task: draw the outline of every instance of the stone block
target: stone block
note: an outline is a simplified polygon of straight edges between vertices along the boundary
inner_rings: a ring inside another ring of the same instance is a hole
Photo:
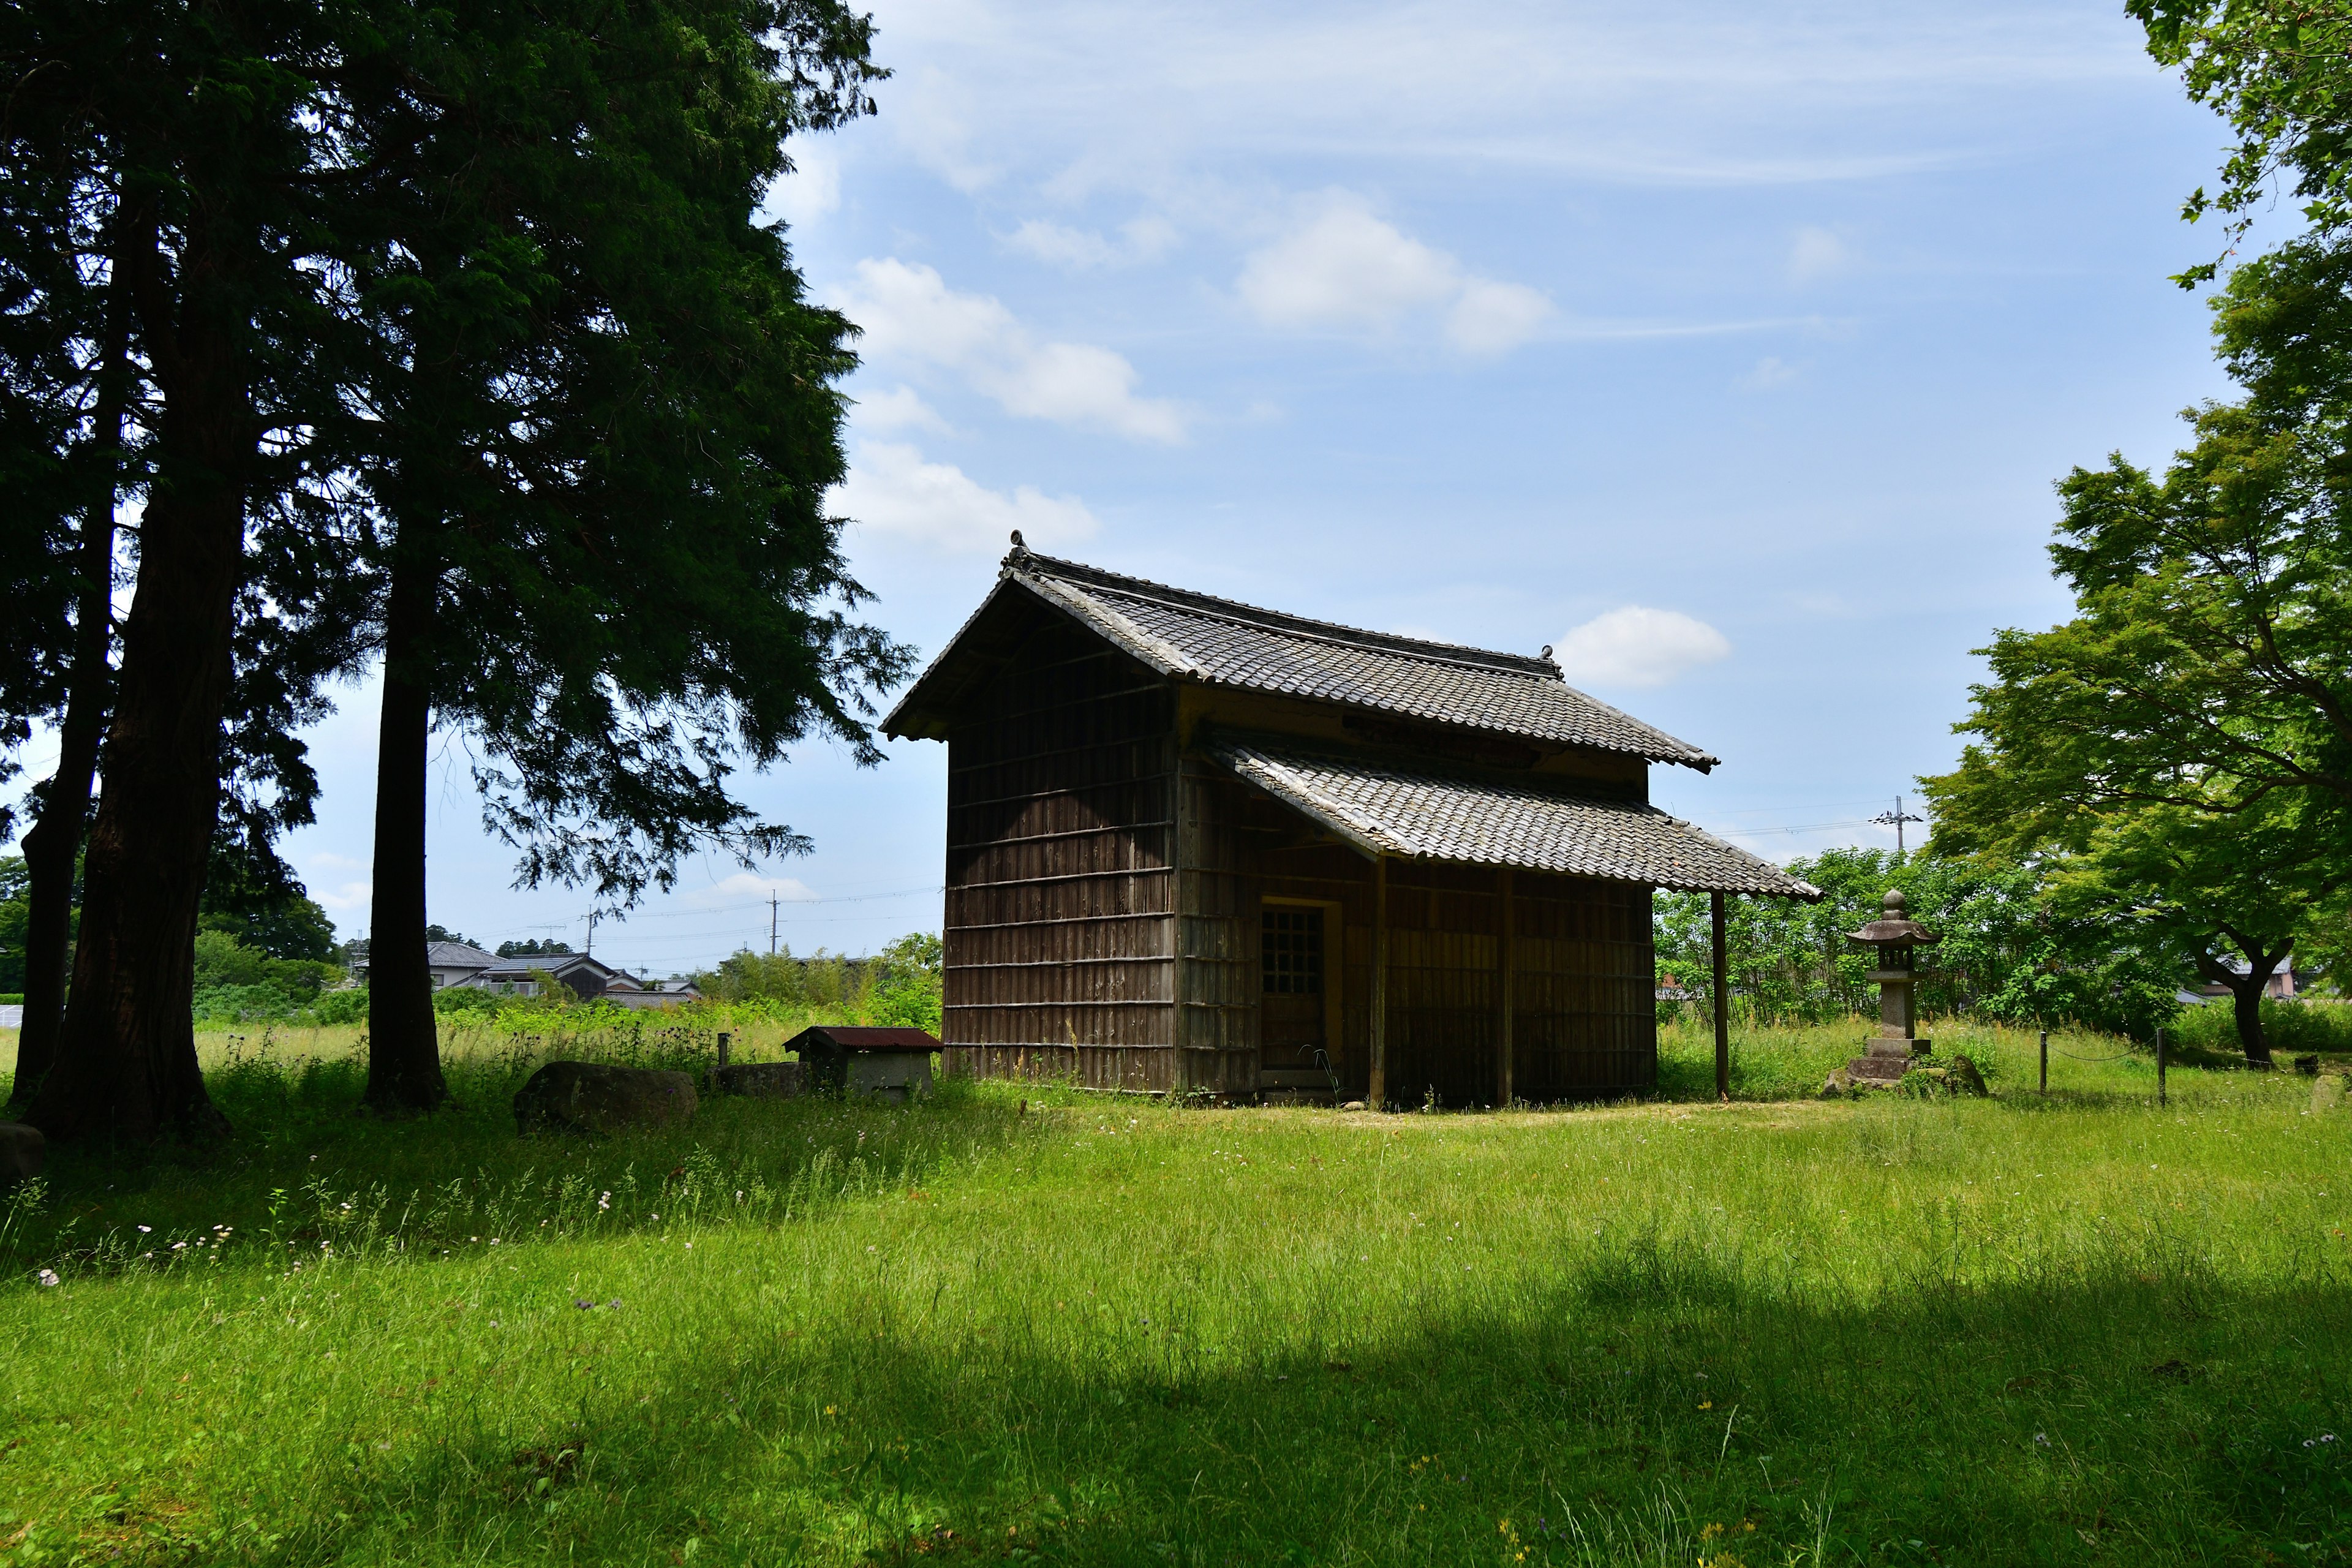
[[[687,1073],[574,1061],[555,1061],[540,1068],[515,1096],[514,1107],[519,1134],[539,1130],[604,1132],[677,1125],[691,1119],[699,1106],[692,1079]]]
[[[0,1122],[0,1188],[41,1176],[45,1167],[46,1136],[37,1128],[23,1122]]]
[[[711,1075],[714,1090],[722,1095],[776,1100],[797,1098],[805,1091],[805,1075],[802,1062],[737,1063],[719,1068]]]

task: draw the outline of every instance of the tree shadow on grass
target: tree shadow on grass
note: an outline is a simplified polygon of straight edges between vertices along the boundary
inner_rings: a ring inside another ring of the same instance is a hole
[[[1040,1316],[985,1320],[989,1260],[929,1296],[860,1292],[793,1338],[747,1311],[715,1310],[677,1362],[600,1384],[530,1431],[504,1417],[368,1468],[333,1495],[283,1505],[336,1523],[289,1536],[288,1557],[732,1563],[919,1562],[964,1556],[1078,1563],[2010,1563],[2324,1561],[2352,1560],[2352,1468],[2347,1463],[2347,1368],[2335,1346],[2352,1330],[2352,1295],[2326,1279],[2264,1291],[2233,1289],[2192,1266],[2116,1266],[2032,1287],[1969,1289],[1927,1277],[1871,1310],[1824,1310],[1751,1285],[1702,1248],[1633,1243],[1567,1268],[1553,1287],[1483,1299],[1434,1285],[1391,1322],[1346,1322],[1341,1300],[1323,1338],[1271,1324],[1265,1349],[1192,1341],[1180,1299],[1112,1333]]]

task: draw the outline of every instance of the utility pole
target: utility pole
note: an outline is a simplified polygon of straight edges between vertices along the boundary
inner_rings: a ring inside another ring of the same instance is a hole
[[[772,918],[770,955],[774,956],[777,950],[779,898],[772,891],[771,901]]]
[[[1872,824],[1895,826],[1897,837],[1898,857],[1905,853],[1905,825],[1910,823],[1922,823],[1927,819],[1905,812],[1903,796],[1895,797],[1895,809],[1890,813],[1883,813],[1870,819]]]
[[[583,956],[593,956],[593,931],[599,917],[597,913],[592,912],[585,916],[586,932],[585,947]]]

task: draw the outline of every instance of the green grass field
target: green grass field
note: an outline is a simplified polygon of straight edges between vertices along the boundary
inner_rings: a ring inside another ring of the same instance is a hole
[[[2150,1064],[2096,1038],[2061,1036],[2049,1100],[2035,1094],[2032,1035],[1946,1031],[1990,1071],[1993,1100],[1800,1100],[1859,1030],[1747,1032],[1737,1043],[1742,1103],[1715,1107],[1704,1034],[1669,1030],[1659,1100],[1583,1110],[1422,1115],[1183,1108],[1034,1087],[958,1085],[915,1109],[709,1102],[688,1132],[574,1142],[517,1140],[504,1101],[553,1040],[452,1040],[459,1111],[402,1126],[355,1119],[347,1037],[207,1043],[216,1090],[241,1136],[202,1161],[68,1154],[0,1219],[0,1562],[843,1563],[958,1560],[1151,1564],[1364,1563],[2330,1563],[2352,1559],[2352,1110],[2313,1111],[2309,1079],[2183,1067],[2158,1111]],[[687,1060],[704,1042],[683,1034],[590,1045]]]

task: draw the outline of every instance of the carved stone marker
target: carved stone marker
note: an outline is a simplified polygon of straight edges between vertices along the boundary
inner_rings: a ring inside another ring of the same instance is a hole
[[[1900,1081],[1910,1069],[1914,1058],[1927,1053],[1933,1042],[1917,1035],[1915,989],[1916,949],[1940,942],[1940,937],[1907,918],[1904,894],[1890,889],[1882,900],[1882,916],[1847,937],[1857,947],[1876,949],[1876,966],[1864,976],[1880,986],[1880,1020],[1877,1034],[1865,1041],[1864,1054],[1849,1061],[1847,1071],[1855,1084],[1886,1087]]]

